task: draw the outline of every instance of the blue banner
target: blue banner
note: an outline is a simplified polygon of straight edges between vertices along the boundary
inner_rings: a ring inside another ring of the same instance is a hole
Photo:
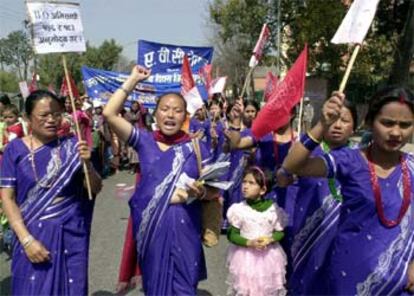
[[[192,69],[193,77],[201,95],[206,101],[208,96],[203,83],[199,75],[199,70],[207,64],[211,64],[214,50],[213,47],[199,47],[164,44],[143,40],[138,40],[138,52],[137,63],[151,69],[151,75],[147,81],[152,83],[169,85],[167,84],[180,84],[181,80],[181,70],[184,56],[186,53]]]
[[[129,75],[129,73],[125,73],[115,72],[91,68],[90,67],[82,66],[81,70],[86,91],[91,100],[100,102],[106,104],[113,93],[119,88]],[[138,101],[146,107],[149,108],[154,108],[156,103],[156,98],[162,94],[168,92],[180,92],[181,87],[180,83],[172,83],[166,84],[152,83],[146,81],[137,85],[135,90],[131,93],[126,102],[125,106],[129,107],[132,101]]]

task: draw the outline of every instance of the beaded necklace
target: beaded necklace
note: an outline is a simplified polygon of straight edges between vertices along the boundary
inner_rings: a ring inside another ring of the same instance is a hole
[[[29,156],[34,177],[36,182],[40,187],[45,188],[51,188],[53,184],[56,180],[59,175],[57,172],[59,172],[61,167],[62,167],[62,164],[60,156],[60,140],[58,137],[57,141],[57,145],[58,149],[56,150],[57,149],[52,150],[53,155],[51,156],[52,160],[55,159],[57,163],[57,167],[56,172],[53,177],[52,180],[45,184],[45,181],[41,181],[38,177],[37,170],[35,162],[35,158],[33,146],[33,137],[31,133],[30,135],[30,156]]]

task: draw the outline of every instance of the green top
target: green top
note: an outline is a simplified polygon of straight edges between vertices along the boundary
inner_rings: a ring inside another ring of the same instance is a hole
[[[335,178],[328,178],[328,186],[331,193],[334,199],[340,202],[344,201],[343,200],[343,197],[336,186],[336,183]],[[321,143],[322,149],[325,153],[329,153],[330,152],[330,148],[328,144],[324,141]]]
[[[229,241],[234,244],[240,246],[247,247],[247,245],[248,239],[240,235],[240,229],[230,225],[227,232],[227,236]],[[259,212],[263,212],[270,208],[273,204],[273,200],[263,199],[259,198],[261,199],[253,200],[246,200],[247,203],[250,207]],[[282,240],[284,236],[284,232],[282,231],[275,231],[272,233],[272,237],[275,242]]]

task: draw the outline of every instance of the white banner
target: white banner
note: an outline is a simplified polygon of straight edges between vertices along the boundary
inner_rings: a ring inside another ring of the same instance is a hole
[[[58,2],[51,3],[45,2],[28,2],[26,3],[31,25],[32,25],[33,43],[34,49],[37,54],[64,52],[82,52],[86,51],[86,47],[80,13],[80,8],[78,3]]]
[[[331,42],[335,44],[347,43],[351,43],[362,44],[363,41],[369,29],[376,12],[376,10],[379,0],[355,0],[352,4]]]

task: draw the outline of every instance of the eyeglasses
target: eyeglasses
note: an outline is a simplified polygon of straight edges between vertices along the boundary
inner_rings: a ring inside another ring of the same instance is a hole
[[[39,114],[31,114],[36,117],[40,120],[44,121],[50,118],[57,120],[61,118],[62,117],[62,113],[60,112],[53,112],[55,113]]]

